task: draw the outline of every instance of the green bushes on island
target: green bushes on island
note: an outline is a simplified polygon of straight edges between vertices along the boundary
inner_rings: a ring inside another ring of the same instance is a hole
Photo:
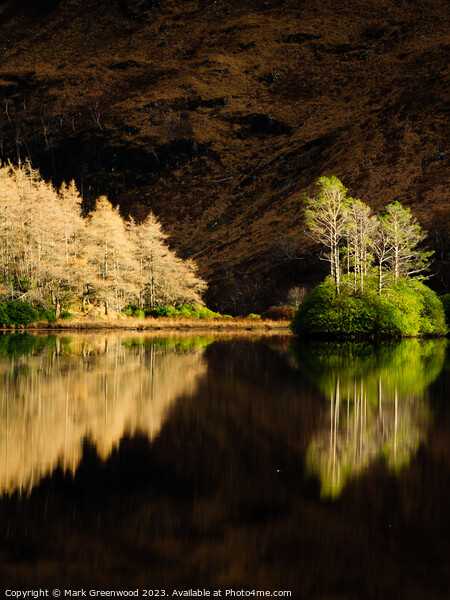
[[[384,294],[380,295],[377,290],[377,276],[366,277],[366,284],[363,290],[354,291],[344,278],[341,293],[337,296],[332,278],[328,277],[325,281],[310,292],[297,311],[291,324],[292,331],[297,334],[310,334],[356,336],[377,335],[396,337],[426,335],[443,335],[447,332],[443,308],[438,296],[420,281],[411,281],[401,278],[393,285],[386,289]]]
[[[307,199],[306,222],[315,240],[323,244],[326,251],[324,258],[329,262],[331,274],[325,281],[310,292],[297,310],[291,325],[294,333],[350,336],[379,335],[397,337],[427,335],[444,335],[447,331],[443,305],[437,295],[418,279],[423,279],[432,253],[418,247],[426,236],[408,209],[397,202],[390,204],[376,216],[372,215],[370,209],[359,200],[346,197],[347,190],[336,177],[324,178],[318,180],[320,191],[317,198]]]

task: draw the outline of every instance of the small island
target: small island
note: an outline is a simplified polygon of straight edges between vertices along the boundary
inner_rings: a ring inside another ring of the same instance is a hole
[[[330,275],[309,293],[298,309],[291,324],[292,331],[296,334],[318,335],[334,337],[402,337],[444,335],[448,332],[443,304],[437,294],[423,283],[432,253],[419,246],[426,236],[408,208],[403,207],[399,202],[392,202],[376,215],[371,215],[371,209],[358,199],[347,197],[347,190],[337,177],[321,177],[317,183],[320,189],[317,198],[307,198],[306,223],[314,239],[321,244],[325,250],[323,258],[330,263]]]

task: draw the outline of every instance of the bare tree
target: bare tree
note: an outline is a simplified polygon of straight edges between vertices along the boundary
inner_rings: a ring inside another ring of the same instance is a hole
[[[286,298],[288,304],[296,308],[298,308],[307,294],[307,288],[304,286],[293,286],[288,292]]]
[[[388,231],[382,226],[376,217],[372,217],[373,231],[373,235],[371,239],[371,247],[377,263],[378,281],[378,292],[380,296],[383,290],[386,273],[385,265],[388,265],[390,246]]]
[[[384,234],[386,238],[388,250],[388,261],[394,276],[394,281],[397,282],[400,276],[409,276],[414,275],[424,277],[423,272],[429,267],[429,260],[433,252],[419,250],[417,247],[427,236],[426,232],[422,231],[420,226],[408,207],[404,207],[397,201],[386,206],[385,210],[379,216],[379,227],[384,230]]]
[[[346,208],[346,224],[345,229],[346,243],[347,273],[350,274],[350,268],[353,268],[354,289],[357,290],[358,284],[361,291],[364,287],[364,279],[367,274],[372,258],[369,254],[369,250],[371,247],[371,241],[374,226],[370,216],[371,209],[358,199],[350,199]]]
[[[88,227],[91,237],[91,244],[88,254],[88,262],[96,269],[96,280],[91,282],[96,291],[97,298],[102,301],[106,314],[111,303],[115,304],[115,309],[119,310],[136,294],[136,286],[134,282],[134,274],[137,268],[132,252],[132,247],[126,231],[125,224],[119,213],[118,208],[114,209],[106,197],[102,196],[97,200],[96,209],[90,216]]]
[[[161,225],[151,212],[145,221],[137,227],[133,222],[129,227],[130,235],[134,245],[133,255],[139,264],[140,304],[145,303],[152,308],[161,305],[177,305],[185,303],[203,304],[201,296],[206,289],[206,282],[197,275],[195,266],[192,261],[179,259],[174,252],[169,249],[167,242],[167,236],[163,233]]]
[[[331,275],[335,282],[337,295],[340,293],[340,243],[345,233],[347,206],[346,189],[336,176],[319,178],[317,185],[321,188],[317,198],[307,198],[306,222],[314,239],[323,244],[328,251],[326,258],[330,264]]]

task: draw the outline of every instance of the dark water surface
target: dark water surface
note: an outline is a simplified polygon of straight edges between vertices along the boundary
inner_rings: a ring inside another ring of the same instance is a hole
[[[121,334],[74,335],[69,337],[35,337],[24,334],[0,336],[0,587],[26,588],[165,589],[170,597],[176,588],[291,590],[293,599],[448,599],[450,595],[450,357],[446,340],[412,340],[385,344],[296,342],[289,338],[156,337]]]

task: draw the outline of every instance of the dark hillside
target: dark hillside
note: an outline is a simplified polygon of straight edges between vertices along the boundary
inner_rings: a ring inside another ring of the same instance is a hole
[[[432,285],[440,291],[449,291],[450,207],[448,190],[449,156],[447,144],[449,83],[449,12],[446,0],[341,0],[265,0],[44,0],[3,0],[0,4],[0,153],[3,159],[30,159],[55,184],[74,177],[88,205],[103,192],[126,213],[142,219],[151,208],[161,219],[180,255],[196,258],[202,275],[210,282],[209,301],[222,310],[258,310],[279,299],[292,284],[316,282],[324,273],[313,244],[302,232],[302,199],[320,175],[336,174],[355,195],[377,209],[396,199],[409,206],[428,230],[440,264]]]

